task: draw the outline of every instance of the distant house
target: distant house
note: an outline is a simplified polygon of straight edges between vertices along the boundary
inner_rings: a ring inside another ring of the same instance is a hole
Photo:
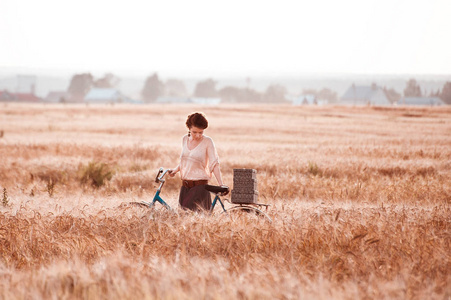
[[[373,105],[380,106],[391,105],[391,103],[382,88],[381,88],[374,84],[370,86],[357,86],[353,84],[344,94],[341,98],[339,103],[347,105]]]
[[[42,99],[38,97],[32,93],[11,93],[7,91],[0,91],[0,101],[4,101],[21,102],[40,102]]]
[[[443,100],[438,97],[403,97],[398,103],[398,105],[417,106],[442,106],[447,104],[443,101]]]
[[[203,98],[195,97],[189,98],[169,97],[159,97],[155,102],[155,103],[164,104],[190,104],[211,105],[217,105],[221,102],[221,98]]]
[[[125,102],[125,98],[117,89],[109,88],[92,88],[84,98],[84,102],[89,103],[120,103]]]
[[[46,101],[44,102],[55,103],[61,103],[66,102],[69,100],[69,96],[67,92],[63,91],[50,91],[47,96],[44,100]]]
[[[301,95],[294,99],[292,102],[293,105],[317,105],[318,103],[316,96],[311,94],[307,94],[305,95]]]
[[[32,93],[14,93],[14,100],[18,102],[40,102],[42,99],[38,97]]]

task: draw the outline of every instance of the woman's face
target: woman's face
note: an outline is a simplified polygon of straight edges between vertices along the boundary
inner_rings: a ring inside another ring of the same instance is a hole
[[[199,128],[195,126],[192,126],[190,129],[191,137],[195,140],[201,140],[203,136],[204,129]]]

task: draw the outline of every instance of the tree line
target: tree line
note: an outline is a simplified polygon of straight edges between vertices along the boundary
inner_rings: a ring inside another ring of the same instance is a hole
[[[159,97],[167,97],[182,98],[187,97],[212,98],[221,98],[222,102],[241,103],[251,102],[270,103],[281,103],[288,102],[286,98],[287,90],[283,85],[277,84],[269,85],[264,92],[260,92],[251,88],[247,87],[226,86],[218,90],[216,81],[210,78],[198,82],[191,96],[188,91],[183,81],[178,79],[169,79],[165,81],[161,80],[156,72],[152,75],[147,77],[141,91],[141,98],[144,102],[149,103],[155,102]],[[91,73],[74,74],[71,80],[67,91],[69,95],[68,101],[81,102],[90,90],[92,88],[115,88],[121,80],[112,73],[106,73],[103,78],[95,79]],[[319,91],[311,89],[305,90],[306,93],[315,94],[318,98],[328,100],[332,102],[337,102],[337,94],[329,89],[325,88]]]
[[[281,85],[276,84],[268,86],[266,90],[262,93],[247,87],[243,88],[232,86],[227,86],[220,89],[216,88],[217,82],[211,78],[210,78],[197,82],[192,97],[207,98],[221,98],[223,102],[286,102],[285,96],[287,93],[287,89]],[[163,82],[156,73],[147,78],[141,93],[142,99],[146,102],[154,102],[160,97],[187,97],[188,95],[184,82],[176,79],[170,79],[165,82]]]
[[[451,104],[451,82],[446,82],[443,87],[442,90],[438,89],[437,91],[431,91],[428,93],[422,91],[420,86],[415,79],[409,79],[406,84],[406,86],[403,92],[403,97],[437,97],[442,99],[446,104]],[[385,87],[382,87],[385,93],[391,102],[395,102],[401,99],[402,95],[397,92],[393,89],[389,89]]]
[[[286,98],[287,90],[283,85],[277,84],[269,85],[263,93],[256,90],[246,87],[226,86],[220,89],[216,88],[217,82],[211,78],[197,82],[192,96],[202,98],[221,98],[222,102],[239,103],[253,102],[266,103],[280,103],[289,102]],[[175,79],[170,79],[165,82],[159,79],[156,73],[146,79],[141,95],[144,102],[153,102],[160,97],[187,97],[187,92],[183,82]],[[325,88],[319,91],[311,89],[303,91],[314,95],[321,99],[324,99],[333,102],[337,102],[337,94],[329,89]]]
[[[283,85],[277,84],[269,85],[263,93],[247,87],[226,86],[219,89],[216,87],[217,82],[211,78],[197,82],[193,94],[190,96],[183,81],[178,79],[169,79],[165,81],[161,80],[156,72],[146,78],[141,93],[141,97],[144,102],[149,103],[155,102],[159,97],[168,97],[181,98],[189,96],[203,98],[221,98],[223,102],[240,103],[250,102],[271,103],[281,103],[286,102],[287,89]],[[102,78],[95,79],[91,73],[74,74],[71,80],[68,88],[69,100],[78,102],[82,101],[91,88],[95,87],[100,88],[114,88],[119,84],[120,79],[112,73],[107,73]],[[428,96],[423,93],[419,85],[415,79],[411,79],[407,81],[406,86],[403,92],[404,97],[420,97],[424,96],[439,97],[447,104],[451,104],[451,82],[446,82],[441,90],[431,91]],[[302,94],[309,94],[313,95],[318,99],[326,100],[330,103],[334,103],[338,101],[337,93],[327,88],[320,89],[322,90],[308,89],[304,89]],[[383,90],[391,102],[396,102],[403,96],[392,88],[382,87]]]

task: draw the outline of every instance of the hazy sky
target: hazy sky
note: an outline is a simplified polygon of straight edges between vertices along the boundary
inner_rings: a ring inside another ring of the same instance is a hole
[[[157,71],[164,74],[229,75],[330,73],[439,74],[451,74],[451,0],[315,0],[301,1],[229,0],[225,1],[203,0],[163,0],[159,1],[111,0],[0,0],[0,67],[27,67],[49,69],[67,69],[84,71],[146,73]]]

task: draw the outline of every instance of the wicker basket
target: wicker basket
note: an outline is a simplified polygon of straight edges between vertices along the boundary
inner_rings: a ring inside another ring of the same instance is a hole
[[[249,194],[241,193],[236,193],[235,190],[232,190],[232,193],[231,202],[237,204],[254,204],[258,202],[258,194],[254,193]]]
[[[231,202],[239,204],[252,204],[257,203],[258,199],[258,195],[257,180],[256,175],[257,173],[255,169],[234,169],[234,179],[233,177],[234,186],[231,197]]]

